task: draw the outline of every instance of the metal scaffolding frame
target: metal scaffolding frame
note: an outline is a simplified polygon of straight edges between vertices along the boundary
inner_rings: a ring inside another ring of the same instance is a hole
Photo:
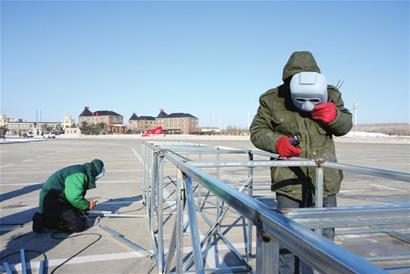
[[[143,202],[147,212],[149,229],[158,273],[186,273],[190,271],[201,273],[212,271],[224,271],[224,269],[207,269],[204,259],[204,251],[212,244],[211,237],[220,238],[241,263],[241,266],[225,267],[225,270],[255,273],[278,273],[279,257],[279,245],[285,247],[306,263],[321,273],[386,273],[386,271],[345,249],[321,237],[321,229],[327,227],[342,227],[406,223],[409,215],[410,205],[323,208],[323,168],[332,168],[407,182],[410,182],[410,173],[398,172],[323,161],[298,158],[282,159],[276,154],[255,150],[233,148],[200,144],[157,142],[143,142],[143,162],[142,183]],[[253,197],[254,168],[285,167],[291,166],[308,166],[316,168],[315,208],[295,209],[288,210],[285,215],[274,210]],[[231,209],[243,217],[243,231],[244,245],[241,252],[233,245],[221,231],[221,224]],[[220,180],[220,169],[228,167],[247,168],[249,177],[237,189]],[[204,213],[204,206],[210,193],[215,197],[216,217],[214,221]],[[173,218],[172,234],[166,250],[164,236],[165,224]],[[230,154],[241,155],[248,160],[221,160],[221,156]],[[198,220],[200,216],[209,227],[206,233],[200,235]],[[166,163],[176,169],[175,176],[164,176],[164,167]],[[190,233],[190,252],[184,252],[184,237]],[[256,252],[253,252],[252,239],[252,227],[256,229]],[[216,155],[216,161],[202,161],[204,155]],[[202,170],[208,168],[216,168],[216,173],[212,176]],[[256,254],[256,267],[252,267],[251,260]],[[400,237],[406,241],[405,235],[395,232]],[[204,188],[207,192],[207,196],[201,195]],[[254,158],[266,158],[270,160],[255,160]],[[191,155],[200,160],[189,159]],[[172,193],[167,191],[172,187]]]

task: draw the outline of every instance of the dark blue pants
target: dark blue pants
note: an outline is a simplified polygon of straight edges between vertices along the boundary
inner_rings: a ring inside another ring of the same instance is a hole
[[[305,274],[309,274],[313,273],[313,269],[291,253],[285,248],[281,248],[280,251],[279,261],[280,259],[279,272],[281,274],[292,274],[296,273]],[[282,209],[291,208],[300,208],[313,207],[316,205],[314,203],[306,204],[306,202],[302,202],[297,200],[292,199],[284,195],[276,194],[277,203],[277,207],[280,212]],[[337,207],[336,195],[331,195],[323,198],[323,207]],[[334,228],[323,228],[323,236],[329,240],[333,241],[335,236],[335,232]]]

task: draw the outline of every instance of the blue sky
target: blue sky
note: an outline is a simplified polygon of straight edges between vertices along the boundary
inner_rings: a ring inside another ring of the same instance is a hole
[[[409,1],[403,1],[315,1],[260,2],[250,1],[196,1],[192,2],[158,1],[151,2],[133,1],[1,1],[1,112],[11,117],[35,121],[37,108],[42,110],[42,121],[59,121],[68,113],[77,119],[84,106],[89,106],[92,111],[105,109],[119,112],[127,121],[131,114],[156,116],[162,106],[168,112],[188,112],[198,117],[202,126],[228,125],[247,127],[249,114],[253,118],[258,106],[258,97],[267,90],[281,83],[282,69],[291,53],[296,50],[308,50],[313,53],[322,71],[330,83],[336,84],[338,80],[345,80],[341,90],[346,106],[351,110],[354,99],[359,102],[358,123],[410,122],[409,73]]]

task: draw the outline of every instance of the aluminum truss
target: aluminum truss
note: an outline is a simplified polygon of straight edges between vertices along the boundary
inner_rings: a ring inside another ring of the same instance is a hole
[[[338,227],[374,225],[408,222],[410,205],[367,207],[342,207],[323,210],[323,168],[333,168],[406,182],[410,182],[410,174],[385,170],[298,158],[280,159],[278,155],[257,150],[250,150],[198,144],[157,142],[145,142],[143,145],[144,163],[142,178],[143,201],[146,207],[148,218],[148,224],[158,273],[184,273],[191,271],[198,273],[220,270],[263,273],[278,273],[279,257],[279,245],[285,247],[320,273],[386,273],[384,270],[347,250],[320,237],[322,227]],[[316,167],[316,180],[315,195],[317,208],[288,210],[286,216],[273,210],[253,197],[254,168],[273,167],[288,167],[291,166],[309,166]],[[236,255],[242,264],[224,269],[206,269],[204,254],[214,236],[222,239],[232,253]],[[244,245],[240,253],[221,231],[221,224],[231,209],[247,220],[243,225]],[[240,167],[248,169],[248,179],[242,183],[238,190],[220,180],[220,168]],[[206,197],[202,195],[202,190],[215,195],[216,218],[213,222],[204,212]],[[172,234],[166,250],[164,236],[165,224],[173,218]],[[221,155],[245,155],[248,160],[220,160]],[[201,236],[197,217],[202,217],[209,227],[206,233]],[[171,176],[164,176],[164,164],[172,165],[175,170],[175,179]],[[188,234],[189,225],[191,251],[184,253],[184,235]],[[252,227],[256,229],[256,253],[252,252]],[[204,155],[216,155],[216,161],[202,161]],[[214,177],[202,170],[206,168],[217,168]],[[251,264],[251,256],[256,255],[256,270]],[[269,160],[255,160],[255,158],[268,157]],[[189,156],[194,156],[200,160],[192,160]],[[308,229],[314,228],[316,233]],[[169,193],[170,185],[173,190]]]

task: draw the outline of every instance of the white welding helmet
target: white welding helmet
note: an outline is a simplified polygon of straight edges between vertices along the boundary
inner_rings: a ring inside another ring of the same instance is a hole
[[[294,75],[291,80],[290,85],[291,97],[294,104],[299,110],[306,112],[312,112],[315,105],[327,102],[328,98],[327,89],[327,84],[325,76],[319,73],[315,72],[301,72]]]

